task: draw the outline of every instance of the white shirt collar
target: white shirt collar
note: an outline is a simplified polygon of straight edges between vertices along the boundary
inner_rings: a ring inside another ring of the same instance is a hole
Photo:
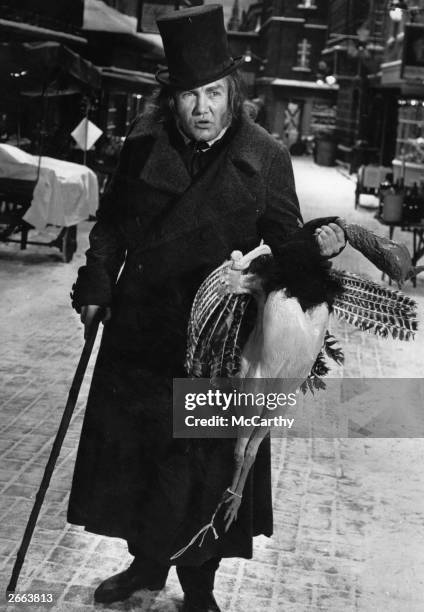
[[[217,137],[209,141],[206,141],[210,148],[215,142],[216,142],[222,138],[230,126],[231,125],[227,125],[227,126],[223,128],[219,134],[218,133]],[[178,130],[183,138],[186,145],[193,140],[186,136],[186,135],[181,129],[177,121],[176,124]]]

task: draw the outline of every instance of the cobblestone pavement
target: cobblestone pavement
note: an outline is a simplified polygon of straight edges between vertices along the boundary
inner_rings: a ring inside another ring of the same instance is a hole
[[[424,607],[424,480],[422,474],[424,447],[422,439],[282,439],[273,441],[273,473],[275,508],[275,534],[273,538],[257,538],[253,561],[225,560],[217,576],[216,595],[223,610],[234,612],[373,611],[422,611]],[[63,409],[82,343],[81,326],[76,315],[70,309],[68,295],[77,267],[82,264],[89,223],[80,227],[80,247],[72,264],[62,264],[55,252],[37,248],[21,253],[14,246],[0,245],[1,316],[0,321],[1,354],[0,437],[0,585],[3,596],[17,550]],[[182,594],[173,570],[164,591],[157,593],[141,591],[125,602],[106,607],[92,604],[92,591],[102,579],[126,567],[130,559],[121,541],[95,536],[66,523],[66,506],[88,384],[87,376],[21,575],[19,590],[54,593],[54,610],[82,612],[98,610],[175,612],[181,604]],[[419,333],[414,344],[380,340],[336,322],[333,330],[342,341],[346,356],[345,377],[421,377],[424,351],[423,333]],[[334,169],[314,166],[309,159],[294,160],[297,184],[305,218],[337,213],[377,229],[372,208],[353,209],[354,183]],[[363,258],[348,247],[339,259],[342,267],[379,276]],[[417,289],[408,284],[406,291],[418,300],[422,321],[424,281],[419,279]],[[0,605],[0,609],[18,610],[19,606]],[[410,235],[399,236],[410,244]]]

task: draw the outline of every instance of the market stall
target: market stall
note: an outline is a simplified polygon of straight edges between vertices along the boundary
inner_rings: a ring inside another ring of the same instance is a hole
[[[22,148],[33,154],[49,155],[56,158],[67,159],[72,155],[72,141],[69,135],[85,113],[83,101],[87,99],[95,99],[101,87],[101,72],[91,63],[64,45],[56,42],[46,41],[42,42],[0,42],[0,113],[4,123],[0,141]]]
[[[424,181],[424,100],[412,99],[399,99],[398,112],[398,122],[395,159],[393,160],[394,176],[395,181],[401,179],[404,185],[413,187],[414,183],[418,185]]]
[[[47,93],[71,93],[87,88],[100,88],[100,74],[94,65],[61,43],[49,41],[43,42],[6,42],[0,43],[0,82],[3,87],[7,85],[22,95],[39,95]]]
[[[99,70],[76,52],[57,42],[46,41],[42,42],[0,42],[0,107],[4,124],[0,147],[0,242],[19,242],[23,250],[29,244],[40,244],[60,248],[65,262],[70,260],[76,248],[77,223],[95,213],[98,203],[98,186],[95,174],[84,166],[59,159],[68,157],[72,153],[70,133],[85,113],[81,104],[84,98],[94,96],[101,86],[101,78]],[[29,239],[30,229],[43,230],[48,226],[58,228],[55,238],[47,242]],[[21,150],[25,146],[29,153]]]
[[[65,261],[70,261],[76,248],[76,240],[77,224],[95,214],[98,206],[98,184],[96,174],[85,166],[53,158],[33,156],[15,147],[5,144],[0,144],[0,242],[19,242],[24,250],[28,244],[39,244],[60,248]],[[43,242],[28,240],[29,229],[43,230],[48,226],[60,228],[58,235],[53,241]],[[21,234],[19,240],[15,238],[17,233]]]

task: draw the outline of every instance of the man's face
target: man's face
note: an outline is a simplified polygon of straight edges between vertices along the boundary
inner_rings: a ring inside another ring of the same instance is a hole
[[[191,90],[182,91],[178,91],[175,96],[176,113],[179,126],[184,133],[190,138],[197,141],[209,141],[215,139],[224,128],[230,123],[231,115],[229,108],[228,83],[225,78]]]

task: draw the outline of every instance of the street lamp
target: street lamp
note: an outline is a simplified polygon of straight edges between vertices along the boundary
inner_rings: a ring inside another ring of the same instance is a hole
[[[250,47],[248,47],[243,55],[244,59],[244,62],[249,63],[250,63],[254,60],[260,63],[260,67],[259,70],[262,71],[265,69],[265,65],[267,64],[268,60],[262,58],[251,51]]]
[[[400,0],[393,0],[389,5],[389,14],[391,19],[395,22],[400,22],[403,16],[403,12],[408,10],[408,6],[406,1]]]
[[[405,13],[412,19],[418,14],[424,12],[424,8],[419,6],[410,6],[407,1],[403,0],[392,0],[390,3],[388,8],[390,17],[394,22],[399,23],[402,19]]]
[[[253,55],[250,49],[251,48],[248,48],[245,53],[244,56],[244,61],[247,63],[251,63],[252,61]]]
[[[316,83],[319,85],[327,85],[332,86],[336,85],[337,81],[337,51],[336,53],[334,63],[334,68],[332,73],[326,61],[322,60],[318,62],[318,69],[316,75]]]
[[[26,70],[20,70],[22,71],[14,72],[10,72],[10,76],[13,78],[19,78],[24,76],[28,73],[27,72]]]
[[[395,8],[390,9],[389,13],[391,20],[397,23],[398,23],[402,20],[403,14],[403,13],[402,9],[398,7],[393,7]]]

